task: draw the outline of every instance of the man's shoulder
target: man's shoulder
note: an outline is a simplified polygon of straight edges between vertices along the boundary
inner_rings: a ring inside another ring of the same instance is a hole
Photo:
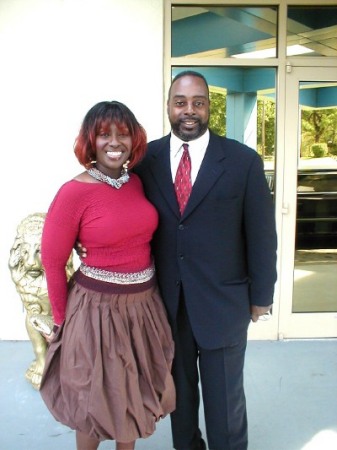
[[[169,144],[170,140],[170,134],[167,135],[158,139],[153,140],[148,143],[148,149],[157,149],[165,145]]]
[[[256,151],[250,147],[245,144],[242,143],[235,139],[230,138],[223,136],[218,135],[212,132],[210,132],[210,145],[216,145],[214,144],[220,145],[227,151],[235,153],[242,152],[252,156],[256,155]]]
[[[169,147],[170,139],[170,134],[161,138],[148,142],[147,146],[147,150],[144,157],[137,165],[133,170],[136,173],[141,177],[143,176],[144,172],[146,172],[151,165],[162,148]]]

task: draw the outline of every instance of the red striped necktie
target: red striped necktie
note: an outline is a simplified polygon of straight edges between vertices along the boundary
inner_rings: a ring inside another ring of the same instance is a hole
[[[191,192],[192,187],[191,176],[191,161],[188,149],[188,144],[184,143],[183,146],[184,151],[179,164],[176,175],[174,184],[177,198],[181,215],[185,208]]]

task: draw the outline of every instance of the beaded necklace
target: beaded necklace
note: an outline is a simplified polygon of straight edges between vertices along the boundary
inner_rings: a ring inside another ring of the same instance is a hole
[[[117,189],[121,188],[123,184],[127,183],[129,181],[130,177],[127,171],[123,170],[121,175],[118,179],[112,178],[108,176],[103,173],[98,169],[95,167],[87,170],[87,173],[94,178],[99,181],[101,181]]]

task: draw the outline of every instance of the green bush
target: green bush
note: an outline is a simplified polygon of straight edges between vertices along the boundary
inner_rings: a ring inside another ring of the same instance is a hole
[[[312,153],[315,158],[319,158],[324,156],[328,153],[327,152],[326,144],[313,144],[311,147],[311,149]]]
[[[329,154],[336,156],[337,156],[337,143],[332,143],[328,145],[328,150]]]

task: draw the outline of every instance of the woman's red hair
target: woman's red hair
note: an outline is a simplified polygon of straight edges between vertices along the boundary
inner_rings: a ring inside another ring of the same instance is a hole
[[[122,103],[115,101],[104,101],[97,104],[90,109],[83,120],[79,133],[74,145],[74,152],[80,164],[87,168],[91,166],[96,159],[96,137],[102,129],[109,128],[113,122],[119,129],[123,130],[127,129],[132,139],[132,148],[130,158],[129,168],[133,167],[142,159],[145,154],[147,146],[147,138],[145,130],[128,107]]]

